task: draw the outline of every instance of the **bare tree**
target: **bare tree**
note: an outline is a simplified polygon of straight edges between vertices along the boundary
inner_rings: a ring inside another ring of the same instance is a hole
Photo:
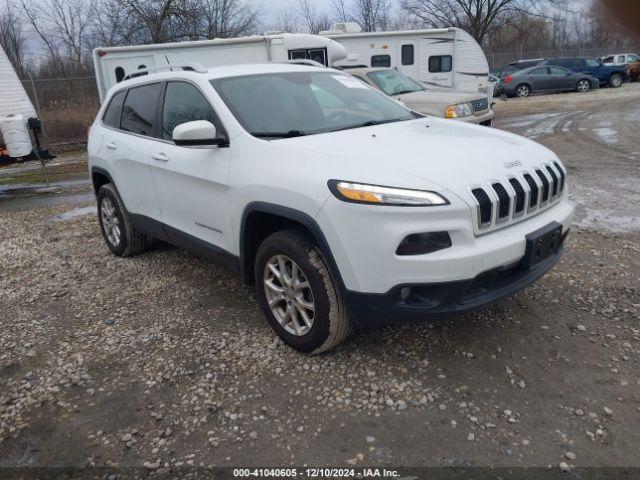
[[[445,27],[454,26],[466,29],[479,43],[483,44],[487,36],[501,27],[514,14],[522,10],[523,4],[528,0],[401,0],[400,4],[403,11],[415,17],[425,25],[436,27]]]
[[[299,20],[297,16],[292,13],[291,9],[283,9],[278,16],[275,23],[272,26],[271,30],[291,33],[298,32],[300,29]]]
[[[349,8],[345,2],[345,0],[332,0],[331,3],[334,17],[337,22],[348,22],[353,20]]]
[[[260,13],[257,8],[242,0],[196,0],[197,5],[195,10],[197,19],[200,25],[199,32],[199,37],[203,37],[208,39],[234,37],[252,34],[256,32],[260,23]]]
[[[0,45],[6,54],[13,66],[19,76],[22,77],[26,74],[26,68],[24,56],[25,52],[25,48],[26,34],[22,20],[16,14],[12,3],[8,3],[6,11],[0,14]]]
[[[359,24],[365,32],[369,32],[387,29],[389,23],[391,7],[388,0],[352,0],[352,5],[350,9],[351,18]]]
[[[316,34],[324,30],[330,30],[332,23],[331,18],[325,13],[319,11],[313,1],[314,0],[298,0],[297,7],[298,13],[303,23],[306,30],[310,33]]]
[[[42,0],[36,4],[23,0],[19,0],[19,6],[22,16],[42,42],[50,55],[50,60],[57,65],[64,75],[69,69],[64,60],[71,62],[71,68],[85,70],[85,61],[89,46],[89,36],[96,4],[94,0]]]

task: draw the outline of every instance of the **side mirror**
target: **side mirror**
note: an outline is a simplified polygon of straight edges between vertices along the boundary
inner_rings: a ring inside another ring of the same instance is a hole
[[[177,146],[188,147],[209,147],[226,145],[227,141],[225,138],[219,137],[218,138],[216,128],[211,122],[204,120],[197,120],[184,123],[179,125],[174,128],[172,137],[174,142]]]

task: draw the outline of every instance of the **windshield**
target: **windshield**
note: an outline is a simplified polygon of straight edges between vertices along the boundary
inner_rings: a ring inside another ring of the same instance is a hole
[[[215,79],[211,82],[233,114],[248,132],[257,137],[278,138],[315,134],[384,123],[414,119],[418,116],[398,103],[384,96],[353,77],[339,72],[286,72],[243,76]]]
[[[424,86],[407,76],[395,70],[381,70],[367,73],[368,77],[383,91],[388,95],[396,95],[410,93],[425,90]]]

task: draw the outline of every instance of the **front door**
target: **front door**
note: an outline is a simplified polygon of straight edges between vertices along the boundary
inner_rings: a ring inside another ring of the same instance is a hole
[[[171,81],[166,84],[162,105],[160,139],[151,151],[153,179],[162,219],[170,239],[183,243],[186,235],[226,250],[225,233],[228,228],[228,207],[226,199],[228,190],[229,158],[229,148],[212,147],[208,148],[190,148],[176,146],[172,140],[173,129],[178,125],[195,120],[207,120],[214,124],[218,132],[222,132],[222,126],[216,114],[199,87],[185,81]]]

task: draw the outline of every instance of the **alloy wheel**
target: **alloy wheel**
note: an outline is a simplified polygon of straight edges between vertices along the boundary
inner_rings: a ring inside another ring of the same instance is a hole
[[[590,86],[588,81],[586,80],[581,80],[578,84],[577,88],[579,92],[586,92],[589,90]]]
[[[103,197],[101,204],[101,221],[106,237],[113,247],[117,247],[121,243],[122,231],[118,217],[116,213],[116,209],[112,201],[109,197]]]
[[[520,86],[519,88],[518,86],[517,93],[518,97],[522,97],[522,98],[530,96],[529,95],[529,88],[525,86]]]
[[[263,286],[267,302],[272,314],[281,326],[289,333],[296,336],[306,335],[312,328],[315,317],[315,305],[312,291],[306,275],[296,262],[284,255],[276,255],[271,257],[265,266],[263,277]]]

